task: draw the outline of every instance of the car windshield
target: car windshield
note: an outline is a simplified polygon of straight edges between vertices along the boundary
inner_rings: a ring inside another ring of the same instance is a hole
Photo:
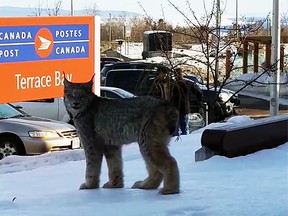
[[[8,104],[0,104],[0,119],[14,118],[16,117],[27,116],[29,115],[24,112],[18,110],[12,106]]]
[[[113,89],[114,92],[118,93],[118,94],[123,96],[123,98],[128,98],[135,97],[135,95],[125,90],[121,89]]]

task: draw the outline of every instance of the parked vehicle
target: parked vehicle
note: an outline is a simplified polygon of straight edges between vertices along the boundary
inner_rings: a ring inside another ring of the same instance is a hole
[[[23,111],[20,111],[10,104],[0,104],[0,160],[11,155],[35,155],[53,151],[69,149],[75,149],[80,148],[80,142],[75,129],[72,125],[63,122],[47,119],[36,117],[29,115]]]
[[[15,107],[23,111],[32,115],[61,121],[66,122],[72,124],[70,117],[66,111],[64,104],[63,98],[48,98],[50,99],[33,100],[29,101],[12,103]],[[105,87],[101,86],[100,88],[100,92],[101,96],[111,98],[118,98],[133,97],[134,95],[122,89],[116,88]]]
[[[113,86],[121,88],[138,95],[148,94],[151,82],[155,77],[156,72],[158,68],[163,68],[166,70],[170,70],[167,66],[157,63],[136,61],[132,62],[118,62],[111,64],[106,64],[101,71],[102,81],[102,85],[109,86]],[[237,94],[227,89],[222,89],[217,98],[217,101],[221,104],[225,117],[229,117],[235,112],[234,107],[239,105],[240,101]],[[188,75],[184,75],[184,78],[196,82],[198,86],[202,89],[204,95],[203,100],[207,103],[210,98],[214,97],[214,95],[218,93],[211,89],[208,90],[200,76],[190,74]],[[108,81],[105,80],[108,72],[112,70]],[[141,76],[136,74],[132,74],[133,71],[137,73],[142,73]]]
[[[160,67],[165,67],[161,64],[148,62],[138,61],[133,61],[129,62],[115,62],[110,64],[106,64],[102,69],[101,72],[101,84],[104,85],[107,74],[110,70],[117,69],[149,69],[154,70]]]
[[[195,82],[195,78],[192,78],[191,80],[191,76],[186,76],[186,78],[185,79],[195,83],[199,86],[203,93],[203,101],[208,104],[209,104],[212,99],[215,98],[216,98],[216,100],[219,104],[220,105],[225,119],[225,117],[229,117],[235,113],[235,107],[239,105],[240,103],[240,99],[238,98],[238,94],[234,94],[236,93],[232,91],[224,88],[221,89],[221,92],[217,92],[219,91],[219,87],[216,92],[213,88],[208,89],[206,85],[202,84],[199,82]]]
[[[117,69],[109,70],[106,77],[104,84],[106,86],[112,86],[124,89],[136,95],[145,95],[149,94],[149,92],[156,76],[157,72],[157,68],[147,68],[145,69]],[[202,89],[203,93],[203,102],[209,104],[212,97],[217,97],[217,100],[220,105],[221,112],[223,116],[217,120],[223,119],[232,115],[234,111],[234,106],[239,105],[240,101],[236,95],[232,97],[233,93],[230,90],[222,89],[219,94],[211,89],[209,91],[206,86],[197,82],[197,85]],[[189,79],[192,83],[194,81]]]
[[[115,57],[101,57],[100,62],[100,66],[101,70],[106,64],[108,64],[115,62],[122,62],[123,60],[119,58]]]
[[[106,80],[105,81],[104,86],[115,87],[123,89],[132,93],[139,96],[142,95],[148,95],[152,84],[154,79],[155,79],[156,70],[140,69],[112,69],[114,70],[109,70],[109,71],[106,76]]]

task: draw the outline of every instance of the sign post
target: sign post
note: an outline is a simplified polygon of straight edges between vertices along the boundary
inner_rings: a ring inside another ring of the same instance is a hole
[[[65,75],[68,80],[75,82],[84,82],[89,81],[94,73],[95,85],[94,93],[99,94],[100,90],[100,64],[96,64],[100,62],[100,25],[99,18],[91,16],[81,17],[37,17],[15,18],[0,18],[0,103],[13,102],[59,97],[63,96],[63,79]]]

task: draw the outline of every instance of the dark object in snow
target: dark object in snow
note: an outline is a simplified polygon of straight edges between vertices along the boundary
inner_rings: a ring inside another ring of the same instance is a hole
[[[13,197],[12,202],[13,203],[16,199],[16,197]]]
[[[230,158],[233,157],[241,156],[256,152],[257,151],[276,147],[288,141],[288,115],[277,115],[279,116],[274,116],[255,120],[242,123],[236,123],[232,125],[226,125],[221,127],[210,129],[206,129],[202,134],[201,141],[202,147],[210,150],[208,151],[203,151],[198,150],[195,155],[195,159],[196,161],[208,159],[214,155],[220,155],[225,156]],[[211,151],[215,153],[213,155]]]
[[[206,160],[214,156],[215,154],[216,156],[216,153],[208,148],[204,146],[205,147],[203,147],[199,149],[195,152],[195,159],[196,163],[197,161],[201,161]]]

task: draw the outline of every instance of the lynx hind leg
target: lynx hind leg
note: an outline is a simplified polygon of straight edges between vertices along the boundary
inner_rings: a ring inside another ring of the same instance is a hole
[[[84,147],[85,154],[86,160],[86,166],[85,183],[83,183],[80,187],[80,189],[90,189],[99,188],[100,178],[101,168],[103,156],[103,148],[99,146],[91,146],[87,147]]]
[[[122,150],[120,146],[105,146],[104,150],[104,154],[107,162],[108,169],[108,173],[109,181],[103,185],[103,188],[120,188],[124,187],[123,178],[123,167],[122,154]]]
[[[157,108],[148,118],[145,124],[143,124],[141,133],[138,141],[139,143],[140,150],[146,163],[147,164],[151,164],[154,166],[147,166],[148,172],[148,177],[143,181],[136,182],[133,186],[135,188],[146,189],[151,188],[156,185],[155,183],[159,178],[159,172],[162,174],[164,182],[163,183],[164,187],[160,191],[161,194],[174,194],[179,193],[180,187],[180,183],[178,166],[176,161],[170,154],[168,147],[168,143],[176,127],[178,119],[178,112],[173,107],[167,106],[162,106]],[[149,171],[150,167],[155,167],[153,172]],[[156,173],[156,177],[152,176]]]
[[[161,175],[161,179],[160,184],[163,178],[163,187],[160,191],[160,193],[164,195],[169,194],[176,194],[180,192],[179,172],[177,163],[175,159],[170,154],[167,146],[157,147],[157,140],[156,142],[151,140],[152,141],[147,141],[148,146],[149,145],[156,145],[151,147],[148,151],[148,156],[146,160],[148,160],[156,167],[157,167],[159,174],[156,172],[157,173],[154,177],[149,175],[142,183],[141,181],[141,188],[145,189],[145,184],[149,185],[150,183],[150,186],[158,180],[160,180],[160,178],[155,176],[157,176]]]
[[[159,171],[157,167],[149,161],[147,160],[145,160],[146,167],[148,172],[148,176],[145,180],[141,181],[136,181],[132,187],[132,188],[145,189],[157,189],[160,185],[163,179],[163,174]]]

